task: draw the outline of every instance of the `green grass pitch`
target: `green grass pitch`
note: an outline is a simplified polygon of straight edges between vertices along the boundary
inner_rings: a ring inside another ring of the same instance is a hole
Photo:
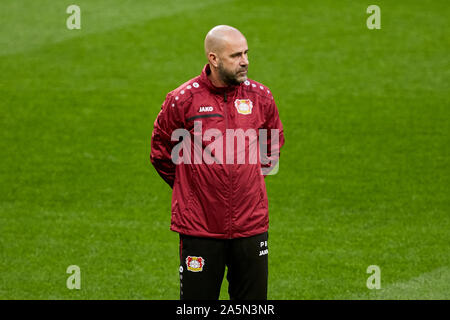
[[[285,129],[286,143],[282,151],[279,174],[266,178],[270,206],[269,277],[268,299],[450,299],[449,125],[450,106],[449,11],[448,1],[268,1],[204,0],[100,1],[2,0],[0,10],[0,299],[179,299],[178,260],[178,235],[169,230],[171,191],[149,163],[150,141],[153,123],[167,92],[200,73],[204,64],[203,39],[208,30],[219,23],[237,26],[248,38],[250,66],[249,77],[267,85],[274,94]],[[81,30],[66,29],[67,7],[74,3],[81,7]],[[368,30],[366,8],[373,3],[381,8],[381,30]],[[68,265],[78,265],[81,270],[81,290],[69,290],[66,285]],[[368,290],[366,268],[372,264],[381,268],[381,289]],[[220,299],[227,299],[225,279]]]

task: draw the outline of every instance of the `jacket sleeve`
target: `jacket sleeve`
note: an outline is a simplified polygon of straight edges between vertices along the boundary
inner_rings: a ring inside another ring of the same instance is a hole
[[[177,129],[183,127],[183,121],[181,120],[180,111],[171,93],[170,92],[167,96],[155,121],[151,139],[151,146],[150,161],[158,173],[171,188],[173,188],[175,177],[176,166],[171,159],[171,153],[174,146],[178,141],[171,141],[172,132]]]
[[[260,140],[261,154],[260,152],[261,160],[261,171],[264,177],[271,174],[275,174],[278,169],[274,170],[278,164],[281,152],[281,147],[284,145],[285,141],[283,129],[283,126],[280,119],[278,110],[274,100],[272,98],[271,101],[268,105],[265,111],[265,121],[262,129],[266,129],[267,138],[264,142],[264,139]],[[278,131],[272,131],[273,129]]]

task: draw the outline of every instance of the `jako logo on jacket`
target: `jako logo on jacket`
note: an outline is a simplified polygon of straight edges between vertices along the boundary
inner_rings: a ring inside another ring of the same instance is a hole
[[[213,107],[211,106],[201,106],[198,112],[209,112],[213,111]]]

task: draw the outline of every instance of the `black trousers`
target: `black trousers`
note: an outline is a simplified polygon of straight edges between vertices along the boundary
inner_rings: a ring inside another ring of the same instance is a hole
[[[268,232],[247,238],[227,239],[199,238],[180,234],[180,300],[218,300],[226,265],[228,269],[227,279],[229,283],[228,292],[231,300],[267,300],[268,262]]]

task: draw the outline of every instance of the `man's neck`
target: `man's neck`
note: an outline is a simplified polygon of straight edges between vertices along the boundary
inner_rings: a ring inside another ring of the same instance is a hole
[[[219,88],[222,87],[227,87],[228,85],[224,82],[223,82],[215,71],[211,69],[211,71],[207,76],[208,78],[214,86]]]

